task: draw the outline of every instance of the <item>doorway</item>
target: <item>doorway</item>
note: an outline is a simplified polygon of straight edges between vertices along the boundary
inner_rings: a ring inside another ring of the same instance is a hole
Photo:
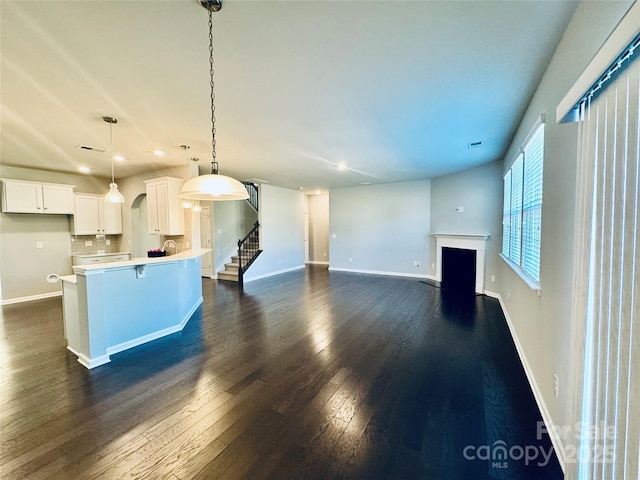
[[[132,258],[137,258],[146,257],[148,250],[160,248],[160,240],[159,235],[154,235],[149,233],[147,208],[147,201],[146,194],[140,194],[134,201],[131,208],[132,236],[132,243],[131,254]]]
[[[200,236],[201,248],[213,249],[212,242],[212,235],[211,214],[210,207],[202,207],[200,214]],[[201,277],[214,278],[213,273],[213,259],[212,250],[206,254],[201,256]]]

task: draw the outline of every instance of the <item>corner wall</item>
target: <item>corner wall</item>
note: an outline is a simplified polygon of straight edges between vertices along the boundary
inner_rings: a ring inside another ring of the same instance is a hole
[[[477,167],[460,172],[432,179],[431,186],[431,233],[456,234],[490,234],[487,244],[487,252],[484,284],[487,291],[496,291],[496,284],[490,280],[494,274],[497,279],[501,266],[498,255],[501,249],[503,192],[503,162],[499,161]],[[432,236],[430,244],[432,264],[436,257],[436,242]],[[430,266],[430,275],[436,275],[435,269]],[[455,211],[459,207],[464,207],[462,212]]]
[[[260,186],[260,209],[259,214],[261,242],[263,252],[245,274],[245,282],[304,267],[304,219],[305,206],[304,195],[298,191],[286,189],[265,184]]]
[[[330,191],[329,211],[330,227],[330,269],[405,276],[428,277],[431,260],[429,248],[431,180],[335,189]],[[419,266],[414,265],[416,261],[420,262]]]

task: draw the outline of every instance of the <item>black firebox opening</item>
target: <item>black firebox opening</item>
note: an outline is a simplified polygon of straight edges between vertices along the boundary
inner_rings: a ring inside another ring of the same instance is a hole
[[[442,247],[442,288],[466,294],[475,295],[476,264],[476,251],[472,250],[446,247]]]

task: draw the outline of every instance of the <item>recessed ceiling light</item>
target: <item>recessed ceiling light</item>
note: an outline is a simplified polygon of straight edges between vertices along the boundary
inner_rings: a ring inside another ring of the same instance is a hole
[[[159,149],[153,151],[154,155],[159,156],[164,156],[165,154],[165,152],[161,150],[157,150]]]
[[[315,194],[317,195],[321,194],[321,190],[316,190]]]
[[[304,187],[299,187],[299,190],[304,190]]]
[[[125,160],[125,157],[120,155],[116,155],[113,157],[115,161],[121,162]]]
[[[371,182],[361,182],[361,185],[370,185],[373,183]]]
[[[77,169],[82,173],[86,173],[84,174],[90,173],[90,169],[88,167],[82,166]]]
[[[336,166],[339,170],[343,170],[343,171],[347,169],[347,165],[343,162],[341,162],[336,165]]]

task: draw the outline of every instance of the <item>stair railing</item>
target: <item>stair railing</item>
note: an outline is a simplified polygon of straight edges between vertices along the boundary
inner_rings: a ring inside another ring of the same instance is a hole
[[[242,181],[242,183],[245,187],[249,195],[249,197],[247,200],[253,208],[257,211],[259,210],[258,195],[258,189],[257,185],[256,185],[251,182],[246,181]]]
[[[262,252],[260,249],[259,234],[259,222],[256,221],[251,231],[242,239],[238,241],[238,256],[239,260],[238,277],[238,282],[240,287],[243,288],[243,276],[245,272]]]

